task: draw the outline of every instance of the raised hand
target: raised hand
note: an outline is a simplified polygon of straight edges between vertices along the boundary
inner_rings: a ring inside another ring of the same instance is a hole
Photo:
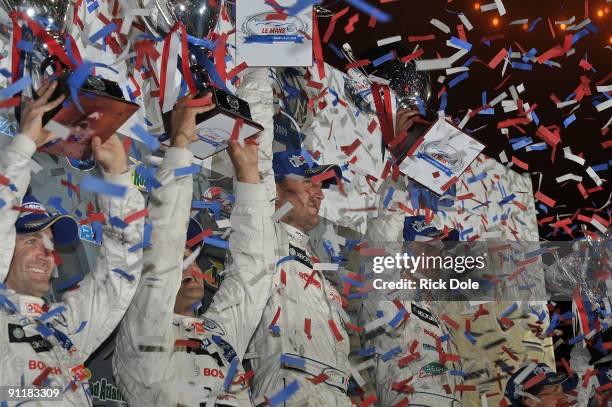
[[[127,156],[120,140],[116,133],[114,134],[102,144],[100,137],[93,137],[91,146],[93,151],[94,157],[100,164],[106,173],[113,175],[122,174],[128,171]]]
[[[57,81],[43,84],[37,91],[39,98],[36,100],[31,100],[26,103],[21,115],[20,132],[29,138],[39,147],[58,137],[42,127],[42,120],[43,114],[53,109],[62,103],[65,97],[63,95],[52,101],[48,101],[57,86]]]
[[[239,141],[233,141],[231,139],[228,143],[228,152],[235,170],[237,180],[241,182],[250,183],[259,183],[261,182],[258,170],[258,142],[253,138],[244,141],[244,145],[240,145]]]
[[[419,114],[419,110],[412,110],[402,109],[398,111],[395,130],[395,134],[398,134],[404,131],[408,131],[412,126],[418,119]]]
[[[187,148],[191,142],[198,140],[196,133],[196,115],[212,110],[215,106],[212,102],[207,105],[199,107],[189,107],[187,102],[194,99],[195,95],[189,95],[178,100],[173,109],[171,116],[171,146],[183,148]],[[209,94],[204,97],[211,95]]]

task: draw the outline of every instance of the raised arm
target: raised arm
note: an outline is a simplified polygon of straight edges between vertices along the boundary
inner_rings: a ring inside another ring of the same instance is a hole
[[[228,263],[222,284],[205,316],[223,322],[229,341],[240,358],[244,355],[250,338],[258,325],[270,292],[275,266],[275,230],[272,218],[274,209],[275,189],[272,168],[272,90],[267,74],[267,67],[249,71],[243,79],[239,95],[249,101],[253,119],[265,127],[257,139],[260,148],[247,141],[243,147],[235,141],[230,143],[229,152],[236,174],[235,190],[236,196],[236,204],[231,216],[232,233],[230,237],[230,250],[232,261]]]
[[[63,96],[51,102],[47,101],[57,85],[53,82],[42,86],[38,91],[40,98],[26,104],[21,116],[20,133],[16,135],[9,145],[0,152],[0,235],[3,240],[0,250],[0,283],[5,281],[14,252],[16,234],[14,225],[19,212],[11,209],[19,206],[30,182],[30,160],[37,147],[46,143],[54,138],[52,134],[42,128],[42,117],[44,113],[54,108],[64,100]]]
[[[187,148],[195,135],[195,115],[211,109],[213,105],[199,108],[188,108],[185,103],[192,97],[187,97],[178,102],[173,111],[171,147],[167,151],[155,177],[163,186],[153,190],[148,206],[148,220],[153,227],[150,247],[144,251],[144,273],[135,296],[121,325],[117,339],[113,362],[114,373],[123,391],[128,394],[132,391],[124,386],[128,383],[138,382],[147,385],[166,380],[172,373],[171,369],[159,368],[166,365],[172,353],[174,344],[173,329],[174,307],[176,298],[181,282],[183,259],[193,191],[192,174],[175,176],[175,169],[191,166],[193,155]]]
[[[103,169],[104,181],[125,187],[127,192],[121,197],[99,194],[97,198],[100,211],[105,215],[107,220],[103,227],[103,241],[97,257],[95,268],[89,272],[79,284],[78,288],[63,294],[63,300],[67,309],[64,313],[73,332],[78,331],[71,336],[82,360],[86,359],[114,330],[125,313],[136,291],[140,277],[142,266],[142,249],[130,249],[143,240],[144,218],[140,218],[129,223],[123,228],[112,223],[110,219],[114,217],[123,220],[128,216],[144,209],[144,198],[132,182],[127,165],[127,156],[117,135],[113,135],[103,145],[98,137],[93,139],[92,145],[94,156]]]

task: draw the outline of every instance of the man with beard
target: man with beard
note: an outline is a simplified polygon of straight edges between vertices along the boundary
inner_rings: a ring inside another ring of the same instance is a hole
[[[122,219],[144,208],[144,199],[132,183],[123,146],[115,134],[102,145],[100,138],[93,138],[92,145],[94,157],[102,168],[104,179],[125,189],[123,197],[98,194],[97,199],[100,211],[106,219],[103,229],[103,238],[96,265],[72,290],[65,292],[60,303],[48,303],[42,298],[50,290],[50,280],[55,264],[54,244],[67,244],[79,238],[77,223],[67,215],[50,215],[40,203],[30,196],[22,199],[30,180],[29,162],[36,149],[56,137],[42,128],[42,115],[62,103],[63,97],[48,101],[58,83],[42,85],[38,91],[39,99],[28,103],[22,113],[20,132],[0,154],[0,177],[8,182],[0,182],[0,235],[3,241],[0,251],[0,283],[0,338],[0,385],[15,388],[30,386],[39,388],[60,387],[62,401],[50,402],[33,401],[30,405],[93,406],[84,362],[118,325],[135,293],[140,277],[142,250],[129,249],[142,241],[144,220],[141,218],[120,229],[110,218]]]
[[[229,153],[236,172],[235,188],[236,203],[230,219],[233,231],[230,237],[230,250],[235,263],[224,271],[224,279],[211,305],[203,315],[197,316],[194,311],[204,295],[203,275],[195,261],[200,248],[196,247],[206,234],[197,223],[189,218],[193,191],[192,175],[175,175],[175,170],[190,166],[194,155],[187,148],[196,139],[196,115],[212,109],[214,104],[192,109],[189,105],[190,96],[179,101],[173,109],[171,123],[171,146],[166,152],[156,177],[162,186],[153,191],[149,206],[149,215],[153,228],[151,247],[145,254],[145,275],[122,324],[117,339],[112,369],[121,390],[131,406],[240,406],[251,405],[248,382],[241,364],[249,339],[259,320],[271,285],[272,264],[265,262],[274,256],[267,244],[273,232],[267,221],[271,215],[264,187],[261,183],[257,165],[257,145],[247,142],[244,146],[230,141]]]

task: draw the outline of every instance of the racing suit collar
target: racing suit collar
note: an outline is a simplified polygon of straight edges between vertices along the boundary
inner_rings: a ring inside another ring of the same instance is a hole
[[[297,228],[291,225],[285,223],[281,223],[288,235],[289,239],[289,243],[302,248],[306,248],[309,238],[309,236],[305,233]]]
[[[23,294],[15,293],[11,299],[15,304],[20,314],[26,316],[30,317],[34,317],[39,316],[46,312],[45,306],[46,306],[45,302],[42,298]]]

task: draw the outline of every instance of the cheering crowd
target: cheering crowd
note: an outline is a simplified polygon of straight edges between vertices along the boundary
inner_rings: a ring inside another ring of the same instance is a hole
[[[250,69],[243,75],[237,95],[250,103],[253,120],[265,127],[257,139],[243,142],[230,141],[228,152],[234,169],[235,205],[231,214],[230,258],[226,261],[223,280],[210,305],[202,314],[198,309],[204,293],[203,274],[196,263],[206,231],[190,215],[193,191],[192,174],[180,175],[174,170],[189,166],[194,158],[188,147],[196,138],[196,116],[215,106],[189,107],[193,94],[179,100],[172,111],[171,140],[155,176],[160,185],[151,192],[145,216],[128,223],[119,221],[145,209],[144,197],[132,182],[123,145],[116,134],[103,144],[97,137],[91,142],[95,159],[101,164],[104,181],[122,187],[121,195],[97,194],[97,207],[103,223],[103,238],[95,268],[63,295],[61,303],[45,302],[57,261],[54,245],[63,245],[77,240],[77,223],[69,215],[51,214],[28,191],[31,158],[36,149],[56,136],[42,127],[42,115],[64,101],[50,99],[56,82],[46,83],[22,113],[19,133],[0,154],[0,191],[1,277],[0,314],[0,387],[60,387],[63,401],[29,401],[27,406],[93,406],[85,361],[118,327],[112,363],[114,376],[129,406],[346,406],[351,405],[461,407],[463,393],[470,390],[461,355],[454,344],[456,332],[427,301],[408,301],[390,294],[385,298],[360,303],[357,321],[346,312],[346,299],[335,282],[327,278],[309,242],[309,232],[317,226],[324,190],[342,175],[338,166],[313,163],[297,149],[273,153],[273,95],[267,69]],[[497,391],[505,396],[505,405],[526,406],[578,405],[607,405],[609,382],[605,360],[594,369],[592,360],[581,369],[568,367],[563,374],[554,366],[525,358],[518,369],[508,371]],[[405,234],[404,214],[381,203],[376,216],[369,218],[365,242],[393,242],[388,253],[401,253]],[[398,133],[410,128],[419,115],[414,110],[398,111]],[[378,194],[385,197],[390,188],[407,194],[408,186],[389,181]],[[452,239],[453,233],[430,230],[420,235],[433,239]],[[348,358],[353,352],[364,357],[365,366],[355,367]],[[46,367],[41,371],[26,368],[33,361]],[[14,398],[2,405],[21,405]],[[583,387],[585,371],[592,370]],[[148,245],[139,245],[149,233]],[[321,177],[331,171],[339,176]]]

